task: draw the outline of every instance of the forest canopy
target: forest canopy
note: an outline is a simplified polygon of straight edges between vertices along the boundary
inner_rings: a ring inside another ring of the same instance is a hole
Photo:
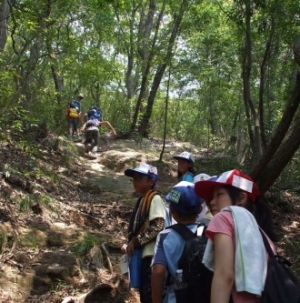
[[[65,114],[67,104],[81,92],[85,96],[82,105],[84,111],[94,104],[101,107],[104,117],[114,125],[118,133],[136,133],[142,136],[153,136],[192,142],[207,149],[217,149],[221,147],[239,163],[244,163],[264,192],[284,170],[295,182],[299,181],[298,172],[300,168],[297,152],[300,142],[300,120],[298,110],[300,99],[299,59],[300,53],[299,31],[300,21],[300,6],[297,1],[259,0],[212,1],[186,0],[73,0],[27,0],[23,1],[1,0],[0,13],[0,100],[2,111],[0,122],[1,131],[10,130],[25,134],[32,129],[49,129],[59,135],[67,133]]]

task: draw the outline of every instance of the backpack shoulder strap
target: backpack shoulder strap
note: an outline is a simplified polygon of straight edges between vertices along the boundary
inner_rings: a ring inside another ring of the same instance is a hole
[[[172,225],[167,228],[175,230],[185,241],[186,241],[196,237],[197,235],[197,229],[196,232],[195,233],[190,230],[186,225],[179,223]],[[197,228],[201,226],[206,226],[203,224],[199,224],[197,227]]]
[[[260,232],[261,233],[264,244],[265,247],[270,257],[274,257],[274,254],[269,242],[263,231],[259,228]]]

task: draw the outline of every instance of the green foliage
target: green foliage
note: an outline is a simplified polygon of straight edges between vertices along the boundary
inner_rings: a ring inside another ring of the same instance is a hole
[[[159,14],[163,6],[163,1],[157,1],[154,12],[149,12],[149,2],[143,0],[135,1],[95,0],[54,2],[40,1],[38,7],[34,1],[29,0],[24,3],[14,3],[13,18],[7,18],[9,36],[5,41],[5,48],[0,54],[0,104],[3,113],[0,117],[0,132],[11,131],[10,135],[19,139],[19,147],[25,152],[31,154],[37,152],[34,142],[46,137],[50,131],[60,134],[67,133],[65,114],[67,103],[81,91],[85,96],[82,103],[83,114],[93,104],[100,105],[104,117],[121,133],[129,131],[141,87],[143,74],[149,62],[144,101],[138,111],[139,117],[144,115],[147,101],[156,70],[163,64],[175,18],[180,12],[181,1],[167,1],[164,9],[162,22],[157,23]],[[225,147],[232,136],[244,135],[245,144],[249,144],[248,120],[243,98],[242,65],[245,54],[245,8],[249,4],[251,12],[251,24],[252,60],[250,84],[251,96],[255,110],[259,109],[259,101],[263,96],[263,120],[267,141],[271,138],[280,120],[293,84],[296,67],[291,49],[298,33],[300,8],[297,2],[288,0],[278,6],[278,1],[261,2],[233,1],[204,1],[189,1],[181,24],[180,35],[176,41],[171,62],[166,63],[171,66],[170,95],[166,137],[190,142],[209,149],[215,149],[214,138]],[[156,95],[151,117],[150,136],[162,137],[165,98],[167,78],[165,74]],[[270,44],[265,73],[265,82],[261,83],[261,68],[269,40]],[[63,155],[65,161],[70,163],[75,152],[70,146]],[[298,168],[293,164],[291,177],[296,182]],[[250,114],[249,125],[253,129],[255,124]],[[265,87],[261,97],[260,87]]]
[[[23,234],[21,236],[20,234],[19,241],[22,247],[23,246],[33,248],[41,248],[46,246],[47,234],[39,230],[35,229],[34,229],[27,232]]]
[[[96,236],[89,233],[86,233],[83,237],[83,239],[78,242],[73,248],[73,251],[79,256],[83,256],[87,254],[91,249],[94,245],[98,245],[101,243],[101,239],[97,238]]]
[[[52,280],[51,287],[51,293],[57,293],[57,292],[61,293],[62,291],[66,291],[69,287],[70,289],[70,285],[67,284],[66,281],[65,281],[61,279],[56,278],[53,282]]]
[[[25,212],[29,212],[29,211],[34,203],[35,198],[34,200],[31,195],[26,195],[25,197],[21,199],[19,207],[20,211]]]
[[[19,206],[19,210],[23,212],[29,212],[31,209],[33,205],[42,205],[44,206],[51,211],[56,212],[57,212],[57,208],[55,206],[55,198],[54,200],[51,196],[45,195],[36,195],[30,194],[32,195],[27,195],[21,199]]]

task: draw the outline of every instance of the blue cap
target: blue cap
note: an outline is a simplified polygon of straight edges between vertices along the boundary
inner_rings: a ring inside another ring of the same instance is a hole
[[[174,209],[179,213],[188,215],[193,214],[198,214],[200,210],[200,206],[203,202],[203,200],[196,195],[194,189],[194,184],[186,181],[181,181],[173,187],[169,194],[165,197],[172,207]]]

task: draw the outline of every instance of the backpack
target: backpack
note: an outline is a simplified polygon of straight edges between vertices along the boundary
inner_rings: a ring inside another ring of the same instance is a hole
[[[88,111],[87,115],[89,120],[95,119],[101,121],[103,120],[102,117],[101,111],[99,110],[97,106],[92,106],[90,110]]]
[[[69,106],[69,117],[74,118],[79,118],[79,109],[78,105],[74,102],[72,101]]]
[[[292,273],[288,268],[291,264],[288,260],[278,255],[274,255],[269,243],[264,233],[260,230],[264,243],[266,249],[269,255],[267,275],[264,288],[261,299],[261,303],[300,303],[300,284]]]
[[[169,228],[175,230],[186,242],[182,254],[179,259],[178,264],[178,269],[182,269],[183,273],[183,281],[187,284],[187,288],[177,291],[175,288],[176,302],[179,303],[210,303],[210,296],[213,273],[205,267],[202,261],[208,238],[205,236],[206,225],[202,223],[199,224],[195,233],[192,232],[188,227],[179,223],[168,227]],[[201,235],[197,235],[198,230],[202,225],[204,229]]]

